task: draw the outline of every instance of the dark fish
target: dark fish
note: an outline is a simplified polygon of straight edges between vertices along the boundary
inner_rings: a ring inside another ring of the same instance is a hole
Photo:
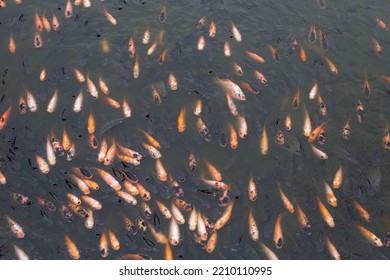
[[[225,146],[226,148],[227,143],[227,139],[226,135],[223,131],[220,133],[219,140],[219,145],[224,148]]]
[[[123,169],[121,171],[129,181],[133,183],[137,183],[138,181],[138,179],[136,175],[130,172]]]

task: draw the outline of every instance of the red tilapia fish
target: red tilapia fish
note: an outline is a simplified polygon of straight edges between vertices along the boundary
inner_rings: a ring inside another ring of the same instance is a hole
[[[278,21],[276,30],[252,15],[251,22],[244,20],[251,14],[278,14],[277,5],[262,5],[256,2],[234,1],[220,9],[215,1],[188,1],[185,6],[170,0],[155,6],[144,0],[131,7],[127,1],[66,0],[38,5],[37,1],[0,1],[2,36],[0,51],[1,70],[0,119],[1,146],[0,150],[1,230],[5,259],[122,259],[126,260],[266,258],[361,259],[390,258],[390,253],[384,248],[390,245],[388,195],[390,143],[389,114],[390,77],[389,68],[389,18],[385,0],[378,0],[369,11],[361,10],[359,16],[369,20],[360,22],[347,11],[341,13],[348,21],[341,20],[337,5],[317,0],[310,6],[316,16],[309,17],[298,9],[281,13],[290,21]],[[357,34],[351,26],[360,26]]]

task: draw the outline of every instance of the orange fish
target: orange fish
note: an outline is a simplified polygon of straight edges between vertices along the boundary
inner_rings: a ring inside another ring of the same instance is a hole
[[[220,218],[216,221],[215,225],[215,229],[218,230],[220,230],[223,226],[227,225],[226,224],[229,220],[231,216],[232,210],[234,205],[234,201],[232,200],[231,200],[226,207],[223,213]]]
[[[103,8],[104,10],[104,12],[107,19],[112,25],[116,25],[117,24],[117,20],[107,11],[105,7]]]
[[[329,227],[333,228],[335,225],[333,217],[331,215],[324,205],[317,196],[316,198],[317,202],[320,213],[325,222],[327,223]]]
[[[258,62],[263,63],[265,62],[264,58],[263,58],[259,55],[250,51],[246,50],[245,51],[248,57]]]
[[[132,37],[130,37],[128,44],[128,51],[131,58],[135,56],[135,45]]]
[[[382,243],[381,239],[380,239],[370,231],[362,226],[358,225],[357,226],[357,227],[360,232],[367,241],[372,245],[376,247],[383,247],[383,243]]]
[[[121,189],[121,186],[117,180],[109,173],[103,170],[98,168],[94,168],[99,174],[100,176],[105,182],[107,184],[112,188],[117,191]]]
[[[379,27],[387,31],[389,30],[389,26],[378,17],[376,17],[376,23],[378,26]]]
[[[214,21],[212,21],[209,28],[209,36],[212,38],[214,38],[216,34],[216,25]]]
[[[273,239],[275,246],[277,249],[281,249],[282,248],[284,243],[283,234],[281,223],[282,219],[285,215],[285,212],[283,212],[279,214],[275,222],[274,230]]]
[[[325,235],[325,239],[326,245],[330,255],[336,260],[340,260],[341,259],[340,255],[337,250],[333,243],[330,240],[328,236],[329,235]]]
[[[54,31],[58,31],[59,29],[60,24],[59,23],[58,18],[54,15],[53,14],[52,23],[52,24]]]
[[[343,170],[342,165],[340,165],[337,171],[336,172],[336,173],[333,180],[333,187],[334,189],[338,189],[342,186],[343,176]]]
[[[70,0],[68,0],[66,6],[65,10],[64,14],[65,12],[65,17],[68,18],[70,18],[71,17],[73,13],[73,9],[72,4]]]
[[[302,230],[304,231],[309,228],[311,227],[311,226],[308,219],[306,215],[303,211],[299,204],[297,204],[296,207],[298,218],[299,223]]]
[[[356,211],[358,212],[359,216],[363,218],[366,222],[371,222],[371,218],[370,214],[366,211],[360,203],[355,200],[353,200],[353,204]]]
[[[166,49],[163,51],[158,59],[158,64],[160,64],[160,65],[164,63],[166,59],[166,57],[170,50],[168,47],[167,49]]]
[[[177,125],[178,131],[179,133],[183,133],[185,131],[186,127],[186,111],[185,107],[183,107],[180,112],[179,116],[178,117]]]
[[[43,30],[43,26],[42,21],[40,17],[36,11],[35,12],[35,26],[37,30],[37,31],[41,32]]]
[[[300,45],[300,57],[302,62],[305,62],[307,58],[306,53],[302,45]]]
[[[42,18],[43,25],[46,31],[49,32],[51,31],[51,27],[49,22],[47,18],[46,18],[44,14],[43,13]]]
[[[69,235],[66,234],[65,237],[65,244],[67,248],[69,254],[72,259],[76,260],[80,258],[80,257],[79,251],[75,243],[70,239]]]
[[[12,105],[9,105],[7,109],[3,114],[0,119],[0,130],[2,130],[4,128],[8,121],[10,117],[10,115],[12,111]]]
[[[277,182],[278,187],[281,198],[283,203],[285,207],[290,213],[294,213],[294,208],[293,206],[287,197],[284,193],[281,188],[280,183]]]
[[[292,104],[293,109],[297,109],[300,103],[300,88],[297,88],[295,95],[293,99]]]
[[[325,57],[324,58],[324,59],[329,68],[333,74],[337,75],[338,73],[338,71],[335,65],[334,64],[329,58]]]
[[[9,49],[10,53],[15,53],[16,49],[15,41],[14,40],[13,35],[11,32],[9,39]]]
[[[324,128],[325,125],[327,121],[325,122],[324,122],[319,125],[313,130],[311,131],[309,136],[308,138],[308,142],[310,143],[314,141],[318,137],[320,133]]]

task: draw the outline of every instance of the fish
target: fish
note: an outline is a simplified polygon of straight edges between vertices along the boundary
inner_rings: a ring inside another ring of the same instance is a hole
[[[366,240],[368,242],[372,245],[376,247],[383,247],[383,244],[381,240],[374,234],[370,231],[364,227],[360,225],[357,225],[357,228],[358,230]]]
[[[378,27],[382,29],[387,31],[389,30],[389,26],[378,17],[376,17],[376,23]]]
[[[308,231],[311,227],[311,226],[308,219],[306,215],[299,204],[296,204],[297,215],[298,217],[299,225],[303,232],[310,234],[310,232]]]
[[[27,89],[26,90],[26,96],[27,106],[31,113],[32,112],[36,112],[38,110],[38,106],[35,98],[33,94]]]
[[[327,160],[328,159],[328,155],[324,152],[317,148],[313,145],[311,144],[312,151],[314,155],[318,158],[323,160]]]
[[[224,51],[224,55],[227,57],[230,57],[231,55],[231,49],[230,45],[226,40],[224,43],[224,48],[223,46]]]
[[[325,57],[324,58],[324,59],[328,67],[332,73],[336,75],[338,74],[338,70],[335,65],[329,58]]]
[[[346,140],[349,140],[351,136],[351,133],[349,121],[347,121],[344,126],[343,129],[342,133],[342,137]]]
[[[98,92],[95,85],[92,81],[93,80],[90,80],[88,73],[87,75],[87,79],[86,77],[87,83],[88,92],[92,95],[91,96],[96,99],[97,99],[99,94],[98,93]]]
[[[315,81],[309,93],[309,98],[312,100],[316,98],[318,94],[318,85],[316,81]]]
[[[217,231],[216,231],[212,233],[209,239],[206,244],[205,248],[208,253],[213,253],[217,244]]]
[[[250,58],[255,61],[260,63],[264,63],[265,61],[265,59],[259,55],[253,52],[246,50],[245,51],[245,52],[249,58]]]
[[[280,62],[280,57],[277,51],[273,46],[269,45],[267,47],[271,53],[272,56],[275,62],[278,63]]]
[[[324,122],[319,125],[314,129],[311,131],[308,137],[308,142],[311,143],[316,139],[317,139],[321,132],[322,131],[324,130],[325,125],[327,122],[328,121]]]
[[[244,72],[240,65],[236,63],[234,63],[233,66],[234,73],[238,76],[243,76],[244,74]]]
[[[7,109],[2,115],[0,118],[0,130],[3,130],[6,125],[7,124],[9,119],[11,115],[12,109],[12,105],[9,105]]]
[[[268,247],[265,244],[261,242],[259,242],[259,245],[261,250],[267,258],[269,260],[278,260],[278,258],[276,254]]]
[[[367,222],[371,222],[371,216],[363,207],[358,201],[354,200],[353,201],[353,205],[356,211],[359,215],[362,218]]]
[[[314,24],[311,24],[310,27],[309,36],[308,38],[310,43],[314,44],[316,41],[317,37],[316,28]]]
[[[333,181],[333,188],[336,189],[337,189],[341,188],[343,181],[343,169],[342,165],[340,165],[335,174]]]
[[[263,126],[263,130],[261,135],[260,144],[260,151],[262,155],[267,155],[268,153],[268,138],[266,130],[266,126]]]
[[[197,47],[198,51],[203,51],[205,47],[205,39],[203,35],[201,36],[200,36],[198,40]]]
[[[186,109],[184,106],[180,111],[177,122],[177,128],[179,133],[183,133],[185,131],[186,127]]]
[[[52,113],[54,112],[57,105],[58,99],[58,90],[56,89],[53,94],[49,102],[47,107],[47,111],[48,113]]]
[[[15,237],[19,239],[23,239],[25,237],[25,233],[22,227],[15,221],[10,217],[7,215],[5,215],[5,217],[6,219],[10,230]]]
[[[52,21],[53,30],[55,31],[59,31],[60,25],[58,18],[57,19],[56,15],[53,14]]]
[[[76,260],[80,258],[80,254],[78,249],[76,245],[73,241],[68,234],[65,234],[65,238],[64,236],[65,241],[65,245],[66,245],[69,256],[73,259]],[[68,4],[70,1],[68,0]]]
[[[13,246],[15,253],[19,260],[29,260],[29,257],[28,256],[23,249],[22,249],[18,246],[14,244],[13,245]]]
[[[165,23],[167,19],[167,10],[166,6],[163,6],[160,12],[159,19],[160,23]]]
[[[358,119],[359,123],[363,123],[363,122],[365,118],[365,110],[363,105],[359,99],[358,98],[358,103],[356,107],[357,119]]]
[[[281,222],[285,215],[285,212],[280,212],[282,213],[279,213],[275,222],[274,229],[273,238],[274,244],[277,249],[281,249],[283,247],[284,243],[284,239],[283,235],[282,226]]]
[[[13,35],[11,32],[9,39],[9,50],[11,54],[12,54],[16,52],[16,46],[13,36]]]
[[[328,235],[325,235],[325,240],[328,251],[332,258],[336,260],[340,260],[341,258],[339,253],[334,245],[329,238]]]
[[[377,56],[381,56],[383,53],[382,48],[378,41],[373,37],[371,39],[374,46],[374,51]]]
[[[220,217],[215,223],[215,228],[216,230],[220,230],[223,227],[229,222],[233,208],[234,204],[234,202],[232,199],[227,205],[224,211]]]
[[[307,58],[306,52],[302,45],[300,45],[300,57],[302,62],[305,62]]]
[[[316,197],[318,208],[323,219],[328,225],[328,226],[332,228],[335,227],[335,223],[333,218],[330,213],[326,208],[319,198],[318,196]]]
[[[284,193],[281,188],[281,186],[279,182],[277,182],[279,193],[282,201],[285,207],[290,213],[294,213],[294,208],[293,206],[287,197]]]
[[[117,25],[117,20],[107,11],[105,7],[103,7],[105,16],[109,22],[113,25]]]
[[[328,48],[328,42],[325,35],[321,29],[319,29],[319,36],[321,47],[325,50],[329,49]]]
[[[328,183],[325,180],[324,182],[324,191],[328,204],[334,207],[337,207],[337,199]]]
[[[287,130],[291,130],[292,126],[292,122],[290,114],[288,114],[286,115],[285,124],[285,129]]]
[[[239,31],[235,25],[233,21],[230,21],[231,31],[235,40],[238,42],[241,42],[242,41],[242,37]]]
[[[254,201],[258,200],[257,199],[257,189],[252,175],[250,175],[250,177],[248,187],[249,200]]]
[[[312,135],[311,134],[312,129],[310,117],[308,112],[306,108],[306,106],[304,109],[305,117],[303,129],[303,132],[304,136],[308,137]]]
[[[297,109],[299,107],[300,101],[300,91],[299,87],[298,87],[295,94],[293,99],[292,104],[293,109]]]
[[[214,38],[216,34],[217,28],[216,30],[216,25],[214,21],[214,20],[210,23],[209,32],[209,37]]]
[[[252,208],[250,208],[249,213],[248,219],[249,233],[250,236],[253,241],[257,241],[259,238],[259,231],[255,220],[253,216],[253,213]]]

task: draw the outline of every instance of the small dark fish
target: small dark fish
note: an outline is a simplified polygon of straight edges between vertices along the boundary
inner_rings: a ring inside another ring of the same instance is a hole
[[[137,183],[138,181],[138,179],[136,175],[128,171],[122,169],[121,171],[129,181],[133,183]]]
[[[160,23],[165,23],[167,18],[167,10],[165,6],[161,9],[160,13],[159,18]]]
[[[81,168],[78,168],[83,176],[86,178],[84,179],[91,179],[93,175],[92,174],[88,169],[83,168],[79,167]]]
[[[157,230],[161,229],[160,228],[160,219],[158,214],[155,210],[153,213],[153,220],[154,228]]]
[[[23,13],[19,16],[18,21],[20,22],[24,22],[24,13]]]
[[[142,238],[146,244],[147,246],[155,248],[153,247],[156,247],[156,244],[151,240],[145,237],[142,237]]]
[[[325,239],[324,232],[321,230],[320,230],[317,235],[316,238],[316,248],[318,252],[323,252],[325,244]]]
[[[227,138],[225,133],[223,131],[221,134],[220,132],[219,141],[219,145],[224,148],[225,146],[226,148],[227,142]]]
[[[324,33],[323,33],[321,29],[319,30],[320,34],[320,42],[323,49],[326,50],[328,49],[328,43]]]

